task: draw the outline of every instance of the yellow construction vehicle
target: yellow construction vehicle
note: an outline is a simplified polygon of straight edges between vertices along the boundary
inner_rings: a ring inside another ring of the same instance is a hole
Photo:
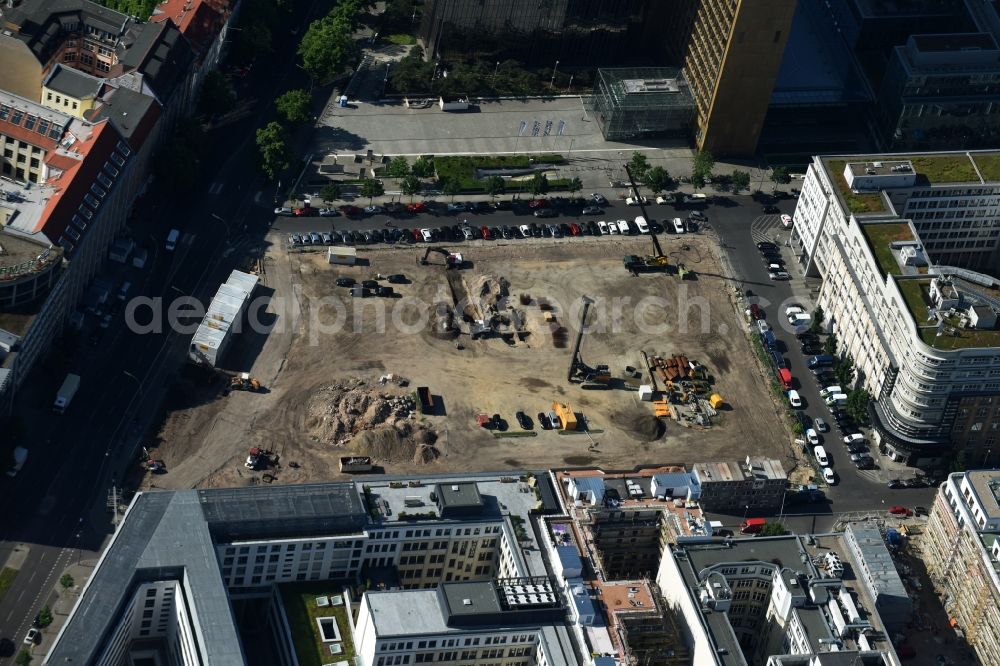
[[[257,379],[250,377],[249,373],[242,373],[231,378],[230,387],[231,390],[237,390],[255,392],[259,392],[263,389],[263,385]]]

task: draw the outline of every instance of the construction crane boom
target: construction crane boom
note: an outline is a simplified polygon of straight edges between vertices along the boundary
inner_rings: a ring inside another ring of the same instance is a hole
[[[583,388],[608,388],[611,382],[610,371],[608,365],[600,364],[590,368],[582,359],[580,352],[583,337],[585,330],[587,314],[590,306],[595,301],[584,295],[579,329],[574,346],[567,378],[568,382],[584,384]]]
[[[652,222],[639,195],[638,187],[627,164],[623,166],[628,177],[630,184],[644,218],[650,223]],[[654,256],[659,257],[664,256],[655,231],[651,227],[649,235],[654,247]]]

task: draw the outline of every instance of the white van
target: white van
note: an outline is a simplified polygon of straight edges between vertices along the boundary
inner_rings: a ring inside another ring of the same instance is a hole
[[[830,386],[820,389],[819,393],[821,397],[825,398],[830,395],[837,394],[841,394],[844,392],[840,386],[833,385],[835,386]]]
[[[815,446],[813,451],[816,459],[819,464],[824,467],[829,465],[829,460],[826,452],[823,446]]]
[[[178,242],[180,234],[179,230],[175,229],[171,229],[167,237],[165,245],[167,251],[174,251]]]
[[[708,199],[707,195],[703,193],[695,193],[691,194],[687,194],[683,195],[683,203],[702,204],[707,203]]]
[[[678,218],[673,218],[673,226],[675,233],[680,234],[685,233],[684,225],[681,218],[677,217]]]
[[[847,399],[847,395],[843,393],[836,393],[830,394],[825,398],[826,405],[834,405],[841,406],[846,405]]]

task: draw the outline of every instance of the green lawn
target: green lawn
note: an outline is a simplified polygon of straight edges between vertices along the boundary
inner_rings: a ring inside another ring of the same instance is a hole
[[[974,160],[981,174],[986,181],[991,182],[1000,181],[1000,154],[991,154],[987,155],[975,155]]]
[[[565,158],[559,154],[549,154],[529,155],[524,154],[505,156],[444,156],[432,158],[437,179],[456,180],[464,193],[484,192],[484,183],[475,177],[476,169],[489,168],[509,168],[520,169],[535,165],[557,165],[565,162]],[[571,178],[549,178],[549,190],[563,190],[567,188]],[[528,180],[521,184],[516,181],[507,180],[505,192],[527,192]]]
[[[407,34],[392,34],[385,37],[385,40],[393,44],[403,46],[416,44],[416,39],[414,36]]]
[[[972,181],[977,182],[979,181],[975,168],[969,156],[963,154],[959,155],[930,155],[910,158],[917,173],[926,178],[932,184],[937,184]]]
[[[892,254],[890,243],[897,241],[915,240],[907,223],[874,223],[862,225],[862,230],[867,238],[870,246],[883,274],[890,274],[897,275],[901,274],[901,269]]]
[[[19,570],[8,567],[4,567],[0,572],[0,600],[2,600],[13,581],[16,577]]]
[[[342,604],[338,606],[317,607],[315,597],[322,595],[330,596],[340,594],[343,586],[339,583],[329,582],[308,582],[280,585],[285,612],[287,616],[298,661],[301,666],[317,666],[342,660],[353,663],[355,652],[351,638],[346,606]],[[344,651],[338,655],[331,655],[328,648],[329,643],[323,643],[316,621],[318,617],[336,617]]]
[[[928,313],[928,305],[930,301],[928,297],[929,284],[925,280],[909,279],[897,280],[897,284],[908,308],[918,327],[922,326],[926,321]]]
[[[843,175],[847,164],[846,160],[827,160],[826,165],[833,181],[838,188],[842,199],[850,212],[857,214],[883,212],[885,208],[881,195],[877,193],[867,193],[859,194],[852,192]]]

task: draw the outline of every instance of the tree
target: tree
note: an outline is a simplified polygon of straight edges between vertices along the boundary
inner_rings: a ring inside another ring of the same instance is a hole
[[[785,167],[779,166],[772,169],[770,178],[773,183],[778,184],[786,184],[790,183],[791,179],[788,169]]]
[[[864,388],[859,388],[849,392],[847,397],[846,410],[849,416],[857,422],[862,423],[867,421],[868,417],[868,410],[870,399],[869,393]]]
[[[648,188],[656,195],[670,188],[671,180],[670,175],[667,170],[660,166],[656,166],[648,169],[643,179]]]
[[[693,173],[690,181],[691,185],[696,189],[702,189],[706,184],[704,175],[697,173]]]
[[[708,151],[702,150],[695,155],[692,168],[692,180],[695,175],[700,175],[703,180],[711,177],[715,164],[713,155]]]
[[[226,113],[234,108],[236,101],[236,95],[230,83],[220,71],[212,70],[204,77],[199,97],[199,107],[201,112],[209,116]]]
[[[854,367],[853,360],[849,357],[841,357],[836,364],[834,368],[834,373],[840,386],[848,386],[853,382],[854,376]]]
[[[788,532],[780,522],[767,522],[760,531],[760,536],[782,536],[788,534]]]
[[[70,574],[66,573],[60,577],[59,582],[64,589],[68,589],[74,586],[75,582],[74,578]]]
[[[838,343],[836,335],[831,333],[824,342],[824,353],[833,356],[837,355],[837,349]]]
[[[291,160],[291,151],[288,145],[284,129],[277,121],[272,121],[266,126],[257,130],[256,135],[256,141],[261,161],[262,169],[269,179],[275,180],[279,174],[290,166]]]
[[[492,200],[497,196],[505,191],[505,180],[500,176],[494,175],[487,178],[485,182],[485,190],[491,197]]]
[[[323,201],[327,202],[340,199],[341,195],[341,188],[339,184],[335,183],[331,183],[323,187],[320,191],[320,197]]]
[[[535,196],[547,193],[549,189],[549,182],[547,176],[543,173],[537,173],[537,171],[529,182],[529,189]]]
[[[369,204],[372,204],[373,198],[378,196],[382,196],[385,192],[383,184],[379,181],[375,179],[364,179],[359,186],[359,193],[360,195],[369,199]]]
[[[740,170],[734,170],[731,177],[731,180],[733,191],[737,193],[741,190],[749,190],[751,180],[751,176],[749,172]]]
[[[817,306],[813,313],[809,331],[817,335],[822,329],[825,317],[825,313],[821,306]]]
[[[421,155],[413,164],[410,170],[413,175],[419,178],[428,178],[432,176],[434,171],[433,163]]]
[[[44,628],[50,625],[53,621],[53,617],[52,612],[49,606],[45,605],[41,610],[38,615],[39,623],[40,627]]]
[[[443,178],[441,181],[441,187],[442,191],[446,196],[450,196],[452,201],[454,201],[454,197],[462,192],[462,187],[460,181],[454,178]]]
[[[629,170],[633,178],[641,182],[650,168],[648,160],[644,154],[638,151],[634,151],[628,163]]]
[[[352,23],[343,16],[328,16],[312,22],[303,37],[298,49],[304,68],[311,76],[320,81],[332,78],[342,71],[354,48]]]
[[[22,649],[18,654],[14,661],[17,666],[28,666],[34,658],[31,655],[26,649]]]
[[[583,189],[583,185],[581,179],[578,177],[573,177],[566,185],[566,189],[571,193],[575,194]]]
[[[413,174],[402,179],[400,183],[401,189],[404,195],[410,196],[411,203],[415,195],[420,192],[422,184],[420,180]]]
[[[310,93],[305,90],[299,89],[295,89],[289,91],[278,97],[275,103],[278,114],[290,125],[299,125],[308,122],[312,116],[311,112],[312,100]]]
[[[403,178],[410,174],[410,167],[407,158],[402,156],[397,156],[389,162],[386,169],[386,173],[389,177],[398,178]]]

